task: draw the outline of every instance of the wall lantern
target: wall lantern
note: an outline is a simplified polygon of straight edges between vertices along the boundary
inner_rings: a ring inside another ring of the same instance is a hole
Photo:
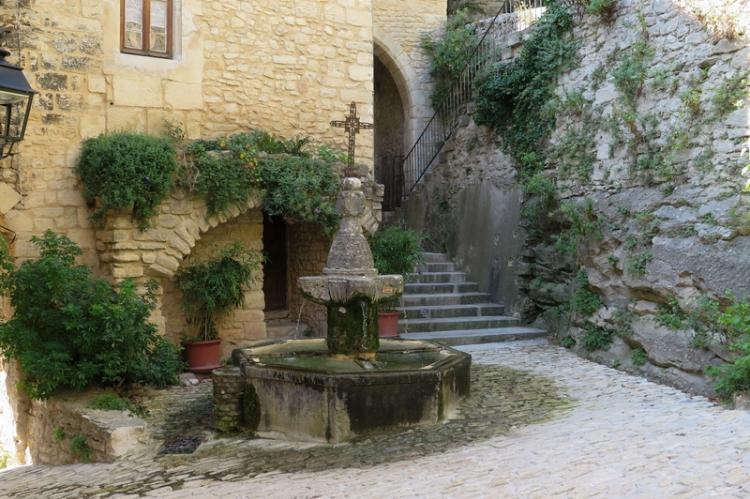
[[[36,92],[30,86],[20,67],[10,64],[5,60],[11,53],[5,49],[0,47],[0,160],[12,155],[15,144],[23,140],[25,133],[34,95]]]

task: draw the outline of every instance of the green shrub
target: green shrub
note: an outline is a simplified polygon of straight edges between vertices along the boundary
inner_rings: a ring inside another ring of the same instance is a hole
[[[624,54],[619,63],[612,72],[614,82],[616,87],[622,94],[627,104],[633,109],[637,100],[641,93],[643,86],[648,74],[654,54],[653,48],[649,45],[647,40],[639,40],[630,47]]]
[[[79,460],[86,462],[91,462],[91,449],[88,443],[86,438],[81,434],[76,434],[71,438],[70,445],[70,450],[75,457]]]
[[[81,250],[69,239],[48,231],[43,236],[31,238],[40,251],[39,259],[27,261],[5,277],[5,289],[9,292],[15,312],[10,321],[0,325],[0,349],[6,357],[18,359],[24,373],[23,388],[34,398],[47,398],[57,390],[65,388],[80,390],[92,384],[119,385],[129,382],[143,382],[159,386],[176,381],[180,365],[177,350],[158,334],[155,326],[147,321],[155,305],[154,286],[142,297],[137,294],[135,283],[126,280],[118,290],[105,280],[93,277],[89,269],[74,263]]]
[[[232,206],[244,203],[253,192],[261,192],[264,210],[271,215],[279,215],[291,221],[318,223],[330,234],[337,226],[339,217],[335,207],[341,182],[339,176],[334,169],[334,164],[347,158],[326,147],[319,148],[315,157],[305,151],[309,140],[304,138],[285,140],[260,131],[251,131],[216,140],[192,142],[186,149],[190,162],[182,180],[183,184],[205,197],[210,214],[224,212]]]
[[[60,443],[66,438],[66,434],[63,428],[61,427],[55,427],[52,434],[54,442]]]
[[[722,117],[742,107],[749,96],[750,78],[750,73],[746,71],[740,71],[723,82],[718,88],[712,98],[715,113],[719,116]]]
[[[126,398],[121,397],[115,393],[104,393],[94,397],[88,405],[88,408],[96,410],[111,411],[128,411],[131,415],[141,416],[145,414],[145,409]]]
[[[605,329],[589,323],[583,327],[583,334],[580,339],[580,342],[584,350],[588,352],[593,352],[599,350],[605,350],[609,348],[612,343],[612,333]]]
[[[634,365],[639,366],[643,366],[647,363],[648,359],[646,352],[642,349],[634,349],[631,354],[631,360]]]
[[[435,79],[436,84],[432,97],[433,108],[438,109],[445,102],[454,83],[458,81],[468,62],[469,57],[478,43],[478,39],[468,11],[462,8],[449,18],[443,37],[437,39],[428,35],[424,36],[421,43],[422,47],[432,58],[430,69],[432,75]]]
[[[545,144],[556,123],[555,107],[556,97],[555,92],[557,77],[576,63],[578,45],[572,37],[573,18],[566,8],[558,3],[553,3],[535,25],[529,38],[525,40],[519,56],[511,62],[499,64],[476,81],[476,123],[494,127],[503,139],[504,144],[515,160],[521,182],[524,183],[545,167]]]
[[[339,215],[336,209],[336,202],[341,186],[341,180],[331,164],[319,159],[296,156],[261,158],[258,167],[258,185],[265,193],[263,204],[264,210],[271,215],[278,215],[292,221],[317,223],[328,233],[334,232],[339,223]]]
[[[618,0],[590,0],[586,10],[588,14],[600,16],[605,22],[610,22],[613,20],[617,7]]]
[[[89,203],[99,203],[91,218],[101,223],[107,211],[111,209],[132,209],[133,216],[141,228],[147,227],[149,219],[156,213],[155,208],[170,193],[178,166],[175,148],[168,138],[128,132],[115,132],[101,135],[84,141],[77,165],[77,172],[83,182],[85,197]]]
[[[666,304],[659,305],[657,316],[657,322],[666,327],[673,330],[680,330],[685,328],[688,318],[686,313],[681,308],[678,301],[674,298],[670,298]]]
[[[394,226],[390,226],[380,230],[370,238],[370,243],[376,268],[381,275],[401,275],[413,272],[416,265],[422,262],[422,236],[414,231]]]
[[[258,252],[247,249],[240,243],[233,243],[225,247],[214,257],[202,262],[186,266],[176,276],[176,284],[182,295],[183,307],[188,317],[188,321],[195,329],[195,336],[204,341],[217,338],[215,319],[218,314],[240,306],[244,303],[244,293],[248,285],[253,282],[261,265],[262,257]]]
[[[573,310],[581,317],[590,317],[599,310],[603,304],[599,295],[595,293],[588,288],[589,284],[587,274],[585,270],[581,270],[576,277],[576,282],[577,290],[573,298]]]
[[[560,344],[561,346],[567,349],[572,349],[576,344],[576,340],[571,336],[566,336],[562,338],[561,337]]]

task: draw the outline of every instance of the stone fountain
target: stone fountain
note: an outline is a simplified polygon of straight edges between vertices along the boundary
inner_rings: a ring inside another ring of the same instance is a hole
[[[403,277],[398,275],[378,275],[360,221],[365,209],[365,200],[360,179],[346,177],[337,206],[342,216],[340,228],[334,238],[323,275],[299,278],[299,287],[306,298],[327,308],[328,331],[325,339],[296,339],[263,341],[235,351],[233,355],[234,366],[214,372],[215,404],[218,428],[227,431],[242,429],[265,436],[307,441],[344,442],[376,432],[413,425],[435,424],[449,416],[470,387],[471,356],[444,346],[423,341],[380,340],[378,336],[377,311],[379,303],[398,299],[403,290]]]

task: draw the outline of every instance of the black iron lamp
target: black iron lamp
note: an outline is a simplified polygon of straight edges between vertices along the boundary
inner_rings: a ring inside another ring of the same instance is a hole
[[[24,138],[34,96],[37,92],[32,89],[22,71],[20,67],[10,64],[5,60],[11,53],[7,50],[0,47],[0,160],[13,154],[13,147]]]

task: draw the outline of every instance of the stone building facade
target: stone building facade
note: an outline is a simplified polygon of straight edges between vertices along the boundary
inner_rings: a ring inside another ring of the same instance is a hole
[[[30,238],[50,229],[72,238],[85,251],[80,261],[111,280],[157,278],[162,285],[162,299],[153,320],[175,341],[184,325],[171,279],[184,262],[206,253],[214,243],[239,239],[262,251],[263,225],[262,208],[256,199],[217,217],[206,217],[205,203],[176,191],[161,207],[152,229],[141,233],[126,214],[111,213],[104,228],[93,227],[75,170],[82,140],[107,132],[124,130],[161,134],[167,121],[182,125],[188,139],[207,139],[256,128],[288,138],[302,135],[343,150],[347,142],[342,130],[329,127],[329,121],[343,119],[351,102],[356,102],[362,121],[372,122],[375,116],[374,74],[376,57],[397,84],[398,100],[403,108],[403,145],[407,148],[415,129],[429,118],[429,61],[418,45],[423,35],[441,28],[447,14],[446,0],[397,1],[393,0],[295,0],[275,2],[256,0],[173,0],[172,56],[165,59],[121,52],[121,0],[7,0],[0,5],[0,25],[12,28],[3,43],[14,52],[8,62],[21,64],[33,88],[39,91],[31,114],[27,134],[14,157],[0,161],[0,217],[15,236],[15,255],[21,260],[37,255]],[[294,318],[302,303],[296,291],[296,277],[322,271],[328,246],[327,237],[314,227],[288,225],[288,306]],[[266,337],[261,278],[248,293],[245,307],[223,321],[220,333],[226,337],[225,353],[243,341]],[[357,162],[373,169],[375,136],[366,130],[358,136]],[[371,229],[378,227],[380,189],[370,187],[371,215],[363,222]],[[320,326],[320,311],[309,306],[304,318]]]

